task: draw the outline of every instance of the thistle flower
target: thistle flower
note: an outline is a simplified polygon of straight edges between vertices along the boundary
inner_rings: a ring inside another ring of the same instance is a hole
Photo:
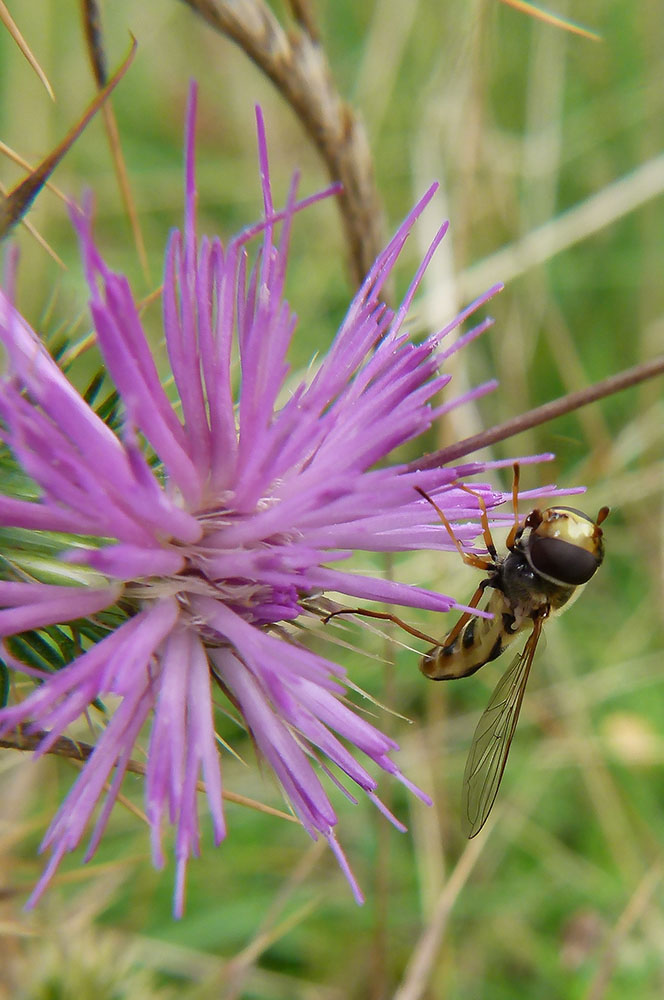
[[[452,547],[415,485],[432,494],[451,520],[477,514],[476,500],[457,486],[460,476],[483,469],[476,464],[415,473],[398,464],[380,464],[393,448],[422,434],[439,414],[488,390],[487,384],[435,408],[430,401],[450,380],[438,367],[458,346],[487,327],[485,320],[449,348],[444,338],[493,293],[493,289],[440,332],[416,344],[404,330],[404,319],[428,261],[446,231],[440,228],[400,307],[393,314],[379,298],[411,229],[436,189],[427,191],[381,254],[353,301],[331,347],[310,377],[285,396],[286,354],[296,323],[283,295],[288,242],[294,214],[331,191],[297,202],[295,179],[283,212],[273,207],[263,122],[257,114],[264,220],[223,246],[218,239],[197,238],[195,226],[194,127],[196,95],[193,87],[187,117],[184,232],[173,231],[165,255],[162,317],[176,403],[161,384],[128,281],[108,268],[93,241],[90,205],[72,210],[90,290],[90,307],[100,351],[123,405],[123,425],[117,435],[78,394],[15,307],[11,293],[0,292],[0,337],[6,348],[8,372],[0,381],[0,413],[5,441],[38,489],[35,499],[0,495],[0,525],[69,535],[60,559],[87,567],[62,585],[19,575],[0,583],[0,637],[92,616],[121,602],[129,617],[61,669],[40,675],[41,684],[22,701],[0,711],[0,735],[22,725],[43,735],[37,751],[43,755],[96,700],[115,695],[118,705],[42,842],[51,857],[28,902],[37,901],[66,852],[76,848],[100,805],[85,860],[96,851],[142,728],[151,721],[144,791],[155,865],[163,865],[162,832],[168,821],[175,827],[175,914],[182,914],[186,861],[200,851],[195,786],[202,775],[217,845],[226,835],[212,697],[217,686],[230,697],[308,834],[327,839],[360,902],[362,897],[335,836],[337,819],[321,779],[336,767],[401,828],[376,796],[377,780],[355,754],[359,754],[427,800],[392,761],[397,745],[347,704],[344,670],[270,627],[302,616],[305,598],[322,591],[438,612],[460,607],[453,599],[415,586],[361,575],[339,568],[352,552]],[[247,244],[258,236],[263,241],[252,269],[248,267]],[[40,673],[12,656],[5,644],[4,657],[18,672]],[[476,486],[490,508],[504,499],[487,486]],[[478,528],[470,523],[458,528],[461,539],[472,540]]]

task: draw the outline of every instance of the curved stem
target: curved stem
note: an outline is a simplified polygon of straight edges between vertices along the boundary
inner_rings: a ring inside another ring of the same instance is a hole
[[[270,79],[296,113],[306,132],[319,150],[333,181],[340,181],[344,188],[338,199],[349,252],[352,277],[358,288],[383,246],[383,213],[374,180],[372,156],[364,127],[351,107],[342,100],[335,85],[325,52],[319,40],[310,5],[304,0],[291,0],[291,9],[296,22],[294,30],[286,31],[266,3],[260,0],[183,0],[214,29],[235,42]]]

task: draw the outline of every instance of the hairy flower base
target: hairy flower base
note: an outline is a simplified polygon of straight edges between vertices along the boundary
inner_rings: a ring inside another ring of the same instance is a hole
[[[268,628],[298,618],[308,595],[325,590],[361,599],[443,612],[459,607],[453,599],[424,589],[339,569],[352,553],[452,548],[452,544],[416,485],[435,498],[467,543],[477,535],[478,500],[459,486],[459,478],[485,468],[478,464],[416,472],[383,462],[392,449],[424,432],[438,414],[486,392],[490,383],[434,408],[430,402],[450,380],[438,367],[456,348],[487,328],[487,319],[449,347],[446,337],[495,290],[490,291],[440,332],[416,344],[403,329],[404,318],[431,255],[445,233],[441,227],[396,314],[380,297],[410,230],[436,189],[426,192],[380,256],[355,297],[328,353],[312,374],[285,397],[286,355],[296,322],[283,296],[289,234],[295,214],[329,192],[298,203],[294,181],[283,212],[273,208],[263,124],[259,113],[257,135],[265,219],[223,247],[219,239],[197,239],[195,228],[194,129],[196,93],[192,88],[187,124],[184,232],[173,231],[166,251],[163,296],[164,330],[175,400],[162,387],[127,279],[109,270],[92,239],[90,206],[72,210],[90,289],[90,306],[100,350],[124,406],[123,432],[115,434],[75,390],[14,306],[11,293],[0,292],[0,335],[10,363],[0,385],[2,437],[38,488],[37,500],[0,496],[1,526],[70,534],[71,546],[62,553],[62,572],[90,573],[94,586],[61,586],[21,576],[0,583],[0,637],[92,616],[121,600],[134,614],[65,667],[48,674],[25,700],[0,711],[0,734],[26,723],[33,732],[47,731],[38,751],[43,754],[95,701],[112,696],[119,704],[43,840],[51,858],[29,901],[36,902],[65,853],[75,848],[94,821],[86,858],[92,856],[102,836],[136,743],[150,724],[145,790],[154,864],[163,866],[162,831],[174,825],[177,868],[174,912],[182,914],[187,860],[200,851],[195,787],[202,776],[217,844],[226,836],[212,698],[213,684],[229,696],[308,834],[328,840],[359,901],[363,898],[334,835],[337,819],[319,774],[343,788],[336,770],[357,786],[397,825],[376,795],[377,779],[355,756],[402,782],[425,802],[429,799],[402,775],[391,756],[398,746],[346,704],[343,669]],[[503,495],[479,484],[487,509],[502,503]],[[250,269],[246,245],[257,236],[263,243]],[[7,661],[20,672],[38,674],[5,650]],[[156,473],[140,442],[144,441],[161,462]]]

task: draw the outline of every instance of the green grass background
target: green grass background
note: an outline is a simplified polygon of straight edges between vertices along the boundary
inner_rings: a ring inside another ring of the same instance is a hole
[[[146,824],[129,808],[118,807],[103,845],[86,868],[70,858],[36,913],[23,913],[24,892],[41,870],[35,847],[75,774],[65,761],[31,762],[10,751],[0,755],[0,881],[8,890],[0,915],[0,996],[45,1000],[171,997],[270,1000],[555,998],[655,1000],[664,994],[664,728],[662,383],[660,379],[498,445],[486,458],[555,451],[553,466],[527,466],[523,485],[586,483],[585,509],[610,504],[606,564],[571,613],[547,627],[547,647],[539,653],[498,804],[486,836],[467,844],[460,834],[459,805],[464,762],[476,721],[500,673],[500,662],[455,685],[429,685],[417,670],[417,654],[353,622],[309,640],[327,655],[340,656],[355,683],[407,718],[368,707],[401,744],[400,766],[436,799],[430,810],[385,780],[380,793],[410,830],[399,835],[363,800],[356,807],[337,797],[340,839],[368,898],[358,909],[332,859],[293,824],[228,803],[229,838],[217,851],[205,823],[203,855],[190,865],[186,916],[177,924],[170,919],[172,872],[151,869]],[[378,0],[375,4],[330,0],[317,4],[323,41],[340,91],[365,118],[390,233],[433,178],[442,181],[441,193],[398,266],[396,285],[404,290],[433,225],[448,216],[452,229],[427,276],[415,313],[422,329],[439,325],[493,280],[510,279],[490,308],[497,324],[454,363],[458,387],[497,377],[500,389],[437,427],[420,447],[430,450],[661,352],[664,339],[664,23],[659,2],[556,0],[555,9],[597,30],[603,39],[594,43],[538,23],[494,0]],[[173,0],[116,1],[103,9],[110,63],[118,64],[135,34],[139,53],[113,100],[149,258],[150,276],[142,274],[118,193],[101,120],[93,122],[56,172],[55,184],[69,195],[95,190],[98,240],[110,264],[129,273],[138,297],[157,287],[166,233],[181,220],[183,118],[189,78],[199,80],[198,172],[201,230],[227,236],[260,215],[253,108],[259,101],[266,115],[275,193],[284,196],[291,171],[299,166],[307,194],[327,183],[320,161],[289,108],[247,57]],[[54,105],[4,30],[0,30],[0,138],[35,163],[73,123],[94,91],[75,5],[50,0],[25,0],[12,11],[57,92]],[[288,292],[300,320],[291,358],[297,370],[330,343],[351,295],[338,215],[325,203],[296,220]],[[68,266],[64,271],[22,230],[18,302],[38,330],[87,332],[85,286],[65,208],[53,193],[43,192],[30,218]],[[422,553],[394,560],[398,577],[467,599],[477,581],[455,557]],[[281,808],[280,795],[242,734],[219,722],[246,763],[224,759],[225,787]],[[440,636],[452,622],[413,614],[418,626]],[[124,787],[128,802],[141,809],[141,781],[130,777]],[[23,174],[3,159],[0,178],[8,187]],[[533,231],[541,260],[522,248]],[[158,308],[146,320],[158,339]]]

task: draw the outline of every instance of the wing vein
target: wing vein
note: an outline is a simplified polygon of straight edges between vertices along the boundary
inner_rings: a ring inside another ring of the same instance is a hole
[[[469,838],[477,835],[485,824],[499,789],[518,719],[535,652],[541,633],[545,614],[533,619],[533,628],[522,652],[514,658],[496,686],[488,705],[481,717],[475,731],[464,774],[464,816]]]

